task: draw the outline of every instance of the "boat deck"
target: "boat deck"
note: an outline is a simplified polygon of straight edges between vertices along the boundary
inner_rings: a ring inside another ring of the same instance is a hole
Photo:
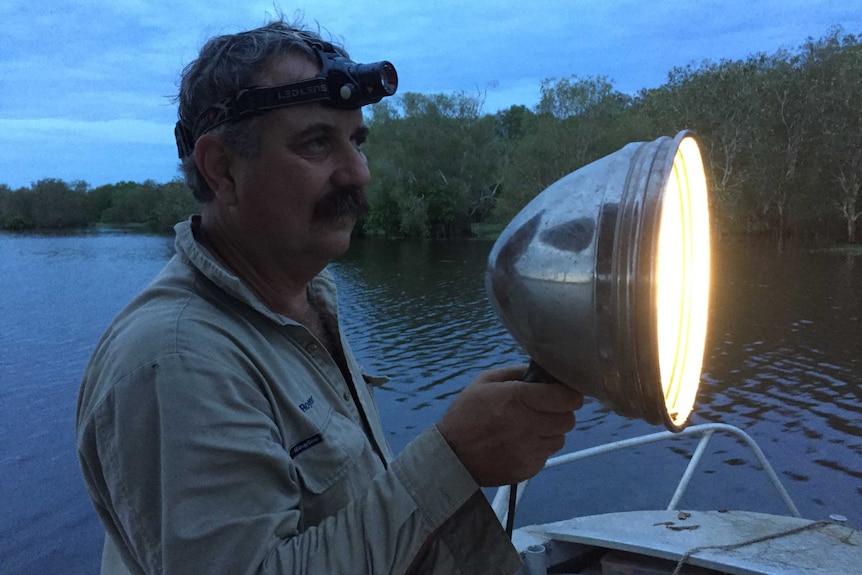
[[[674,441],[687,435],[701,438],[665,510],[623,512],[573,518],[557,522],[520,528],[512,532],[513,544],[526,560],[520,575],[573,574],[604,575],[862,575],[862,532],[842,522],[837,515],[834,520],[818,521],[803,518],[760,448],[744,431],[730,425],[713,423],[689,427],[678,433],[662,432],[610,443],[562,455],[548,460],[545,468],[572,463],[604,453],[662,441]],[[748,446],[787,508],[787,516],[744,511],[687,511],[679,509],[679,503],[713,435],[718,432],[729,434]],[[519,499],[526,487],[526,481],[515,488],[501,487],[491,503],[501,522],[509,528]]]
[[[671,574],[683,556],[686,567],[680,573],[724,573],[732,575],[829,575],[862,573],[862,533],[840,523],[741,511],[679,511],[660,510],[625,512],[575,518],[539,526],[525,527],[518,530],[514,545],[526,553],[531,546],[544,545],[549,559],[557,555],[566,570],[555,572],[550,564],[548,573],[598,573],[614,575],[618,573]],[[572,557],[587,558],[578,564]],[[602,550],[612,551],[607,556]]]

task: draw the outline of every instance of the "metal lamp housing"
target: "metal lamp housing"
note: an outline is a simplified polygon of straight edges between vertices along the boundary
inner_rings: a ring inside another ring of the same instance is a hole
[[[642,419],[677,432],[684,427],[693,408],[702,370],[709,292],[709,225],[706,181],[698,145],[691,132],[681,132],[674,138],[663,137],[651,142],[633,143],[558,180],[533,199],[507,226],[490,252],[485,283],[491,304],[507,330],[541,368],[558,380],[601,402],[620,415]]]

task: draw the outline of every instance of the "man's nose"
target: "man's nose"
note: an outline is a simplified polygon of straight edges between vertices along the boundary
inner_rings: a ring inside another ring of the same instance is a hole
[[[362,151],[353,144],[346,146],[339,159],[339,163],[333,175],[334,183],[338,186],[354,186],[361,189],[369,184],[371,177],[367,159]]]

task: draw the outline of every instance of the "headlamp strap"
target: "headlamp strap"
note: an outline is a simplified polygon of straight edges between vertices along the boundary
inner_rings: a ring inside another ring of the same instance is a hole
[[[179,159],[182,160],[193,153],[195,141],[194,140],[190,130],[185,126],[182,120],[181,120],[176,123],[174,130]]]
[[[204,112],[196,121],[194,127],[194,132],[198,133],[198,128],[205,128],[199,133],[205,133],[224,123],[238,121],[247,117],[285,106],[328,99],[328,86],[326,78],[314,78],[308,80],[271,87],[258,87],[242,89],[233,97],[224,100],[214,105]]]
[[[240,120],[247,116],[260,113],[289,105],[300,104],[314,101],[325,100],[329,99],[329,91],[327,79],[318,77],[313,79],[277,86],[245,89],[238,92],[235,97],[234,105],[225,110],[229,117],[217,122]]]
[[[225,123],[238,121],[247,117],[286,106],[330,99],[327,78],[318,77],[311,79],[277,86],[249,88],[241,90],[233,97],[224,100],[208,108],[195,122],[190,130],[181,119],[175,127],[175,136],[179,153],[181,159],[193,151],[196,139],[193,134],[203,134]]]

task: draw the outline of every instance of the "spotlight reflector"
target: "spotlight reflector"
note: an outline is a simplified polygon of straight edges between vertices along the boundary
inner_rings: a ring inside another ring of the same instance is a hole
[[[530,202],[507,226],[490,252],[485,282],[491,304],[508,331],[542,369],[558,380],[603,403],[620,415],[639,418],[677,432],[685,425],[693,409],[700,380],[706,336],[709,294],[710,242],[707,188],[699,147],[692,133],[683,131],[674,138],[662,137],[652,142],[633,143],[558,180]]]

